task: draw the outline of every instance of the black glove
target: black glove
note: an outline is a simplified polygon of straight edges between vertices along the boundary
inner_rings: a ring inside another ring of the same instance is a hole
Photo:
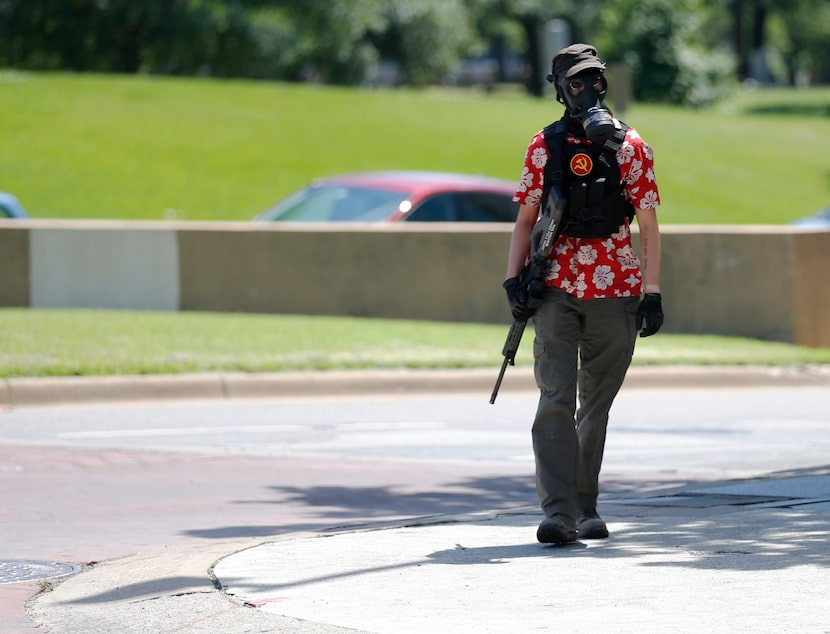
[[[530,298],[526,285],[522,283],[519,277],[513,277],[506,280],[503,284],[503,288],[505,289],[513,318],[518,321],[527,321],[535,314],[536,308],[529,305]]]
[[[636,319],[637,329],[640,330],[639,337],[646,337],[657,333],[663,323],[664,319],[660,293],[646,293],[638,308]]]

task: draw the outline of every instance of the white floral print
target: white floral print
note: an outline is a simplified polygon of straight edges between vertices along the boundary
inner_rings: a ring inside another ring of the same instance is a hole
[[[533,205],[539,205],[543,194],[543,189],[536,188],[531,190],[527,192],[526,203]]]
[[[523,170],[520,182],[519,188],[519,192],[526,192],[533,184],[534,173],[526,166]]]
[[[533,149],[531,154],[530,159],[533,165],[538,168],[543,169],[546,165],[548,158],[548,153],[545,148],[537,148]]]
[[[633,274],[630,274],[625,280],[625,281],[629,286],[633,287],[638,285],[641,283],[641,279],[637,276]]]
[[[610,266],[606,265],[599,265],[594,271],[592,280],[597,289],[601,290],[605,290],[610,287],[613,283],[615,275],[612,271]]]
[[[621,266],[623,270],[635,269],[639,269],[639,261],[635,252],[630,244],[628,244],[616,250],[616,257],[617,261]]]
[[[649,191],[640,201],[640,209],[654,209],[658,206],[659,202],[658,195],[656,191]]]
[[[596,263],[598,251],[589,244],[580,246],[576,256],[576,259],[579,264],[586,265],[590,265]]]

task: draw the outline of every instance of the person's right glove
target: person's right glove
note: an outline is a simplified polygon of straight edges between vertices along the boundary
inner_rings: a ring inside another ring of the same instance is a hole
[[[507,278],[503,284],[503,288],[505,289],[513,318],[518,321],[527,321],[536,313],[536,308],[529,305],[530,297],[528,293],[527,286],[523,284],[519,277]]]
[[[640,337],[646,337],[655,334],[659,330],[663,323],[664,319],[660,293],[646,293],[638,308],[636,319],[636,326],[640,333]]]

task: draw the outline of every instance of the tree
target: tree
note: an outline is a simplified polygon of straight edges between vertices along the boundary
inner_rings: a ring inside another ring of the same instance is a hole
[[[732,16],[732,34],[733,46],[737,59],[737,75],[740,80],[751,78],[766,80],[766,69],[761,67],[759,63],[763,58],[766,36],[766,22],[768,14],[768,8],[765,0],[730,0],[728,8]]]
[[[224,4],[197,0],[176,0],[136,2],[129,0],[4,0],[0,5],[0,36],[4,45],[0,48],[0,64],[21,68],[134,73],[140,71],[194,73],[204,66],[223,59],[217,41],[228,36],[228,30],[222,26],[223,10],[228,8]],[[245,32],[237,19],[235,33]],[[235,47],[235,54],[244,51],[244,46]]]
[[[523,74],[530,94],[547,95],[545,76],[549,70],[549,49],[542,28],[552,19],[564,20],[570,27],[571,41],[591,41],[610,62],[624,62],[631,67],[636,98],[702,105],[711,102],[734,73],[733,60],[737,60],[737,77],[804,84],[830,80],[830,4],[825,0],[472,0],[140,0],[0,0],[0,66],[32,69],[185,74],[252,77],[293,81],[311,80],[348,85],[370,83],[383,63],[395,64],[403,83],[422,85],[444,81],[462,59],[489,49],[501,60],[506,49],[522,54],[527,71]]]
[[[830,23],[830,4],[824,0],[788,0],[776,6],[773,19],[780,25],[780,30],[786,33],[786,41],[779,44],[779,52],[784,61],[789,82],[795,84],[830,83]]]
[[[462,58],[480,50],[481,42],[473,28],[473,21],[463,0],[422,0],[417,3],[407,0],[389,3],[389,29],[382,38],[378,38],[380,52],[383,56],[397,61],[408,84],[421,85],[440,82],[447,77]]]
[[[737,77],[741,80],[751,79],[764,82],[811,83],[830,80],[830,51],[827,46],[830,36],[830,4],[823,0],[723,0],[724,9],[728,14],[731,22],[730,39],[737,61]]]
[[[330,83],[353,85],[371,81],[382,61],[387,60],[396,64],[404,82],[414,85],[440,82],[464,56],[476,50],[481,41],[472,27],[473,21],[463,0],[339,0],[284,0],[248,2],[262,12],[270,12],[293,26],[293,31],[281,45],[275,43],[283,67],[292,79],[310,79]],[[262,41],[268,40],[267,27],[256,36]]]
[[[389,25],[384,13],[384,4],[382,0],[348,0],[344,2],[331,2],[324,0],[284,0],[277,2],[263,2],[259,4],[278,13],[291,27],[292,33],[282,32],[287,37],[278,48],[282,66],[290,74],[284,78],[296,80],[307,79],[337,84],[353,84],[361,82],[371,66],[377,62],[377,52],[368,40],[371,33],[384,31]]]
[[[527,68],[526,79],[526,87],[529,93],[540,97],[546,95],[544,77],[549,72],[551,60],[542,57],[546,49],[541,30],[548,21],[555,19],[561,19],[568,23],[574,41],[590,39],[593,34],[602,1],[597,0],[508,0],[468,0],[469,5],[474,8],[480,25],[488,22],[498,24],[500,20],[506,20],[517,24],[524,37],[524,48],[523,53]]]
[[[630,69],[635,99],[646,101],[658,101],[695,106],[703,106],[711,103],[721,95],[734,75],[733,55],[720,44],[720,33],[713,33],[708,40],[700,36],[707,33],[707,12],[701,0],[615,0],[603,15],[601,44],[608,61],[625,63]]]

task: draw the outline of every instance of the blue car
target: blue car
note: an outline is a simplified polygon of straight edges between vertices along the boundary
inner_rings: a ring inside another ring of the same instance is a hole
[[[14,195],[0,191],[0,218],[28,218],[28,215],[19,201]]]
[[[789,224],[803,227],[816,228],[830,229],[830,207],[827,207],[818,211],[814,214],[810,216],[791,221]]]

